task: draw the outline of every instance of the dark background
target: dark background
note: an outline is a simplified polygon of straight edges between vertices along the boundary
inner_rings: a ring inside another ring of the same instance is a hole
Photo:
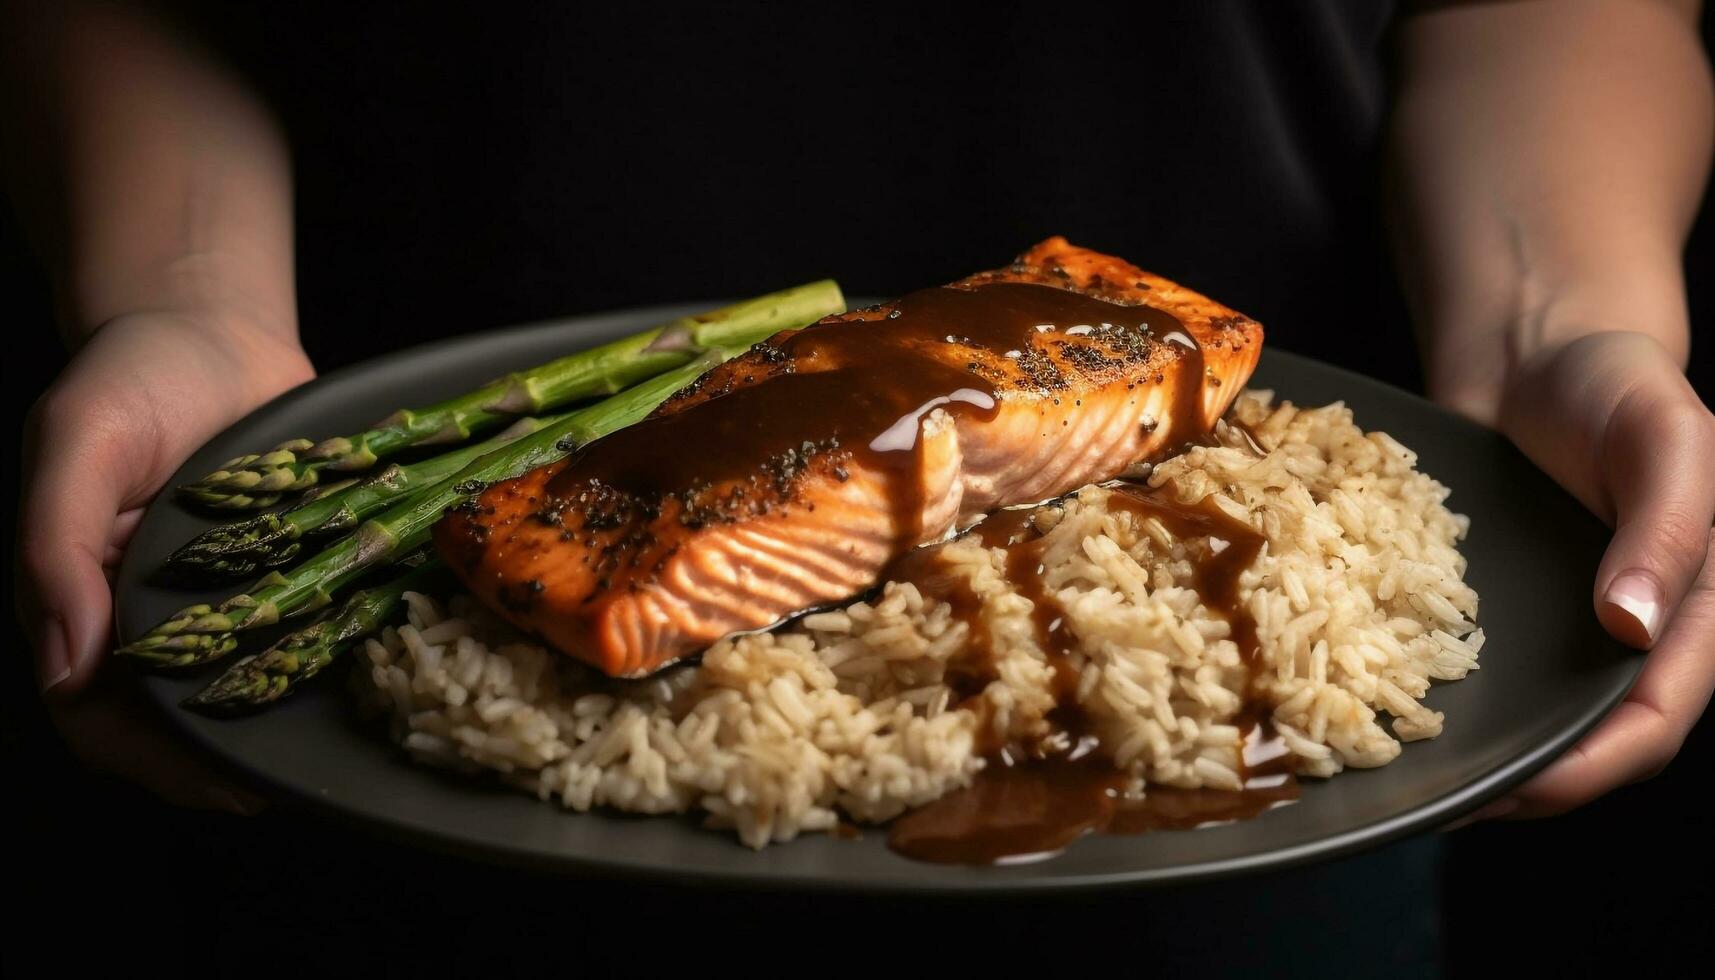
[[[994,19],[959,25],[967,47],[943,56],[925,47],[950,26],[921,11],[895,23],[880,49],[861,13],[817,11],[818,24],[787,25],[767,6],[726,14],[718,59],[683,58],[713,27],[673,16],[650,24],[657,57],[614,54],[611,39],[636,26],[586,11],[573,50],[553,50],[555,31],[516,30],[521,15],[478,23],[349,14],[340,31],[283,28],[259,15],[212,30],[282,107],[299,155],[301,305],[307,348],[323,370],[447,333],[631,304],[749,294],[832,274],[853,294],[888,294],[999,263],[1040,236],[1058,232],[1183,279],[1268,323],[1270,341],[1414,388],[1417,366],[1374,220],[1372,162],[1364,152],[1381,77],[1316,78],[1329,59],[1306,58],[1297,74],[1266,64],[1271,51],[1373,40],[1381,19],[1351,12],[1336,29],[1297,17],[1183,25],[1154,10],[1134,24]],[[9,620],[0,729],[14,817],[5,866],[21,911],[5,917],[7,962],[39,958],[75,968],[134,962],[156,968],[291,969],[331,960],[387,974],[424,961],[366,942],[370,929],[407,923],[442,969],[502,969],[545,958],[566,971],[587,971],[632,954],[669,962],[711,943],[733,965],[773,922],[861,929],[855,962],[878,962],[933,924],[950,941],[933,960],[954,970],[1008,947],[986,941],[1000,934],[1072,964],[1105,951],[1150,958],[1123,945],[1129,904],[1116,898],[1018,904],[932,900],[868,901],[571,885],[431,858],[278,808],[251,820],[166,809],[130,787],[82,773],[64,752],[35,697],[27,645]],[[1712,821],[1702,803],[1715,747],[1707,719],[1666,774],[1556,820],[1476,826],[1449,835],[1444,853],[1442,929],[1452,975],[1507,966],[1573,974],[1660,966],[1679,974],[1710,955]],[[1198,26],[1240,40],[1273,33],[1254,70],[1235,64],[1212,112],[1252,113],[1265,89],[1276,117],[1319,134],[1311,145],[1286,148],[1317,164],[1313,181],[1293,185],[1270,160],[1282,147],[1237,129],[1217,145],[1187,145],[1171,100],[1149,96],[1172,79],[1146,77],[1117,97],[1092,80],[1136,70],[1140,52]],[[0,231],[5,416],[13,428],[59,368],[45,283],[8,214]],[[1687,254],[1697,390],[1715,399],[1715,219],[1706,205]],[[1247,916],[1271,914],[1261,886],[1153,897],[1227,909],[1241,945]],[[766,166],[725,166],[710,148],[763,147]],[[6,441],[5,513],[16,513],[17,442]],[[1353,887],[1338,865],[1309,877],[1310,891]],[[1037,55],[1090,68],[1047,78],[1030,70]],[[530,912],[515,925],[468,909],[484,904]],[[385,66],[359,70],[379,37],[392,46]],[[908,104],[913,92],[933,93],[914,111],[883,113],[874,106]],[[661,153],[661,133],[691,133]],[[984,127],[984,143],[947,136]],[[472,78],[455,60],[489,65]],[[306,62],[341,69],[294,74]]]

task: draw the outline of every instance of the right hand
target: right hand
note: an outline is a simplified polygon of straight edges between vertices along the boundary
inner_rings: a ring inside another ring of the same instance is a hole
[[[1596,618],[1615,639],[1650,653],[1627,697],[1590,734],[1536,777],[1479,813],[1479,817],[1543,817],[1567,811],[1624,785],[1646,779],[1666,767],[1707,708],[1715,681],[1715,541],[1715,418],[1683,375],[1683,362],[1653,337],[1630,330],[1590,330],[1567,342],[1546,345],[1512,365],[1494,417],[1468,412],[1496,425],[1547,474],[1615,529],[1596,576],[1593,589]],[[1638,302],[1640,285],[1626,299]],[[1661,305],[1684,304],[1681,295]]]
[[[117,317],[99,328],[34,406],[26,422],[19,540],[17,608],[35,652],[37,676],[58,727],[72,750],[88,765],[137,781],[171,803],[207,808],[246,809],[239,796],[210,778],[183,748],[163,733],[149,730],[118,685],[96,682],[112,642],[112,575],[144,508],[181,464],[210,437],[257,406],[314,376],[312,365],[296,343],[268,331],[236,329],[216,314],[195,311],[138,313]]]

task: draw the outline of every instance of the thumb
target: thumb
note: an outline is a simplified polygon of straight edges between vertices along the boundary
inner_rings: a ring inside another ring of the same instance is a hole
[[[1597,615],[1608,632],[1628,645],[1649,650],[1698,577],[1707,557],[1711,526],[1715,521],[1715,421],[1683,376],[1665,359],[1644,364],[1635,384],[1621,397],[1609,418],[1598,450],[1601,469],[1614,507],[1615,533],[1594,580]]]
[[[108,448],[112,445],[98,412],[85,414],[80,425],[67,425],[70,409],[53,393],[36,406],[27,430],[26,458],[31,461],[19,516],[18,561],[20,568],[18,604],[23,623],[35,646],[38,678],[43,688],[62,692],[79,691],[88,681],[108,643],[111,629],[111,593],[104,569],[123,494]]]

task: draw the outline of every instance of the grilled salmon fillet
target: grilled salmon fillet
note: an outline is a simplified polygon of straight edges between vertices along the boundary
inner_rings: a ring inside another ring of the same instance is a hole
[[[779,334],[709,372],[636,425],[593,443],[564,460],[497,484],[447,514],[434,530],[437,547],[471,590],[508,620],[612,676],[642,677],[735,631],[765,627],[806,608],[850,597],[873,585],[888,563],[920,543],[940,539],[1000,507],[1040,501],[1110,478],[1209,431],[1247,381],[1261,352],[1260,324],[1173,282],[1056,237],[1037,245],[1007,267]]]

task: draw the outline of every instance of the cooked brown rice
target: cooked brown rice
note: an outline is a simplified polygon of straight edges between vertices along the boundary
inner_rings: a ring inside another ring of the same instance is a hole
[[[1054,701],[1026,599],[1004,576],[1004,554],[965,537],[943,551],[982,599],[980,614],[996,649],[996,678],[982,693],[986,712],[956,706],[942,673],[964,649],[969,626],[910,584],[890,583],[871,601],[808,616],[780,631],[724,639],[691,664],[640,682],[611,682],[528,640],[460,594],[447,603],[410,593],[408,623],[367,642],[357,686],[390,714],[395,737],[416,759],[466,770],[495,770],[521,787],[580,811],[602,806],[650,814],[698,810],[754,847],[833,827],[841,814],[861,822],[883,821],[967,783],[982,766],[977,726],[990,723],[1003,739],[1039,737]],[[1261,698],[1302,773],[1318,776],[1389,763],[1402,742],[1438,735],[1444,717],[1420,704],[1433,679],[1456,680],[1478,665],[1477,595],[1462,581],[1465,563],[1455,546],[1468,522],[1443,507],[1448,490],[1415,468],[1415,454],[1384,433],[1363,433],[1342,404],[1304,410],[1251,391],[1232,410],[1252,435],[1223,424],[1213,446],[1199,446],[1156,466],[1147,481],[1188,502],[1204,498],[1263,533],[1268,544],[1240,582],[1240,596],[1256,623],[1259,646],[1252,696]],[[1159,522],[1108,504],[1110,490],[1090,486],[1044,515],[1046,581],[1064,608],[1079,671],[1078,699],[1114,760],[1135,777],[1134,794],[1153,784],[1237,789],[1246,673],[1226,620],[1200,603],[1185,550]]]

